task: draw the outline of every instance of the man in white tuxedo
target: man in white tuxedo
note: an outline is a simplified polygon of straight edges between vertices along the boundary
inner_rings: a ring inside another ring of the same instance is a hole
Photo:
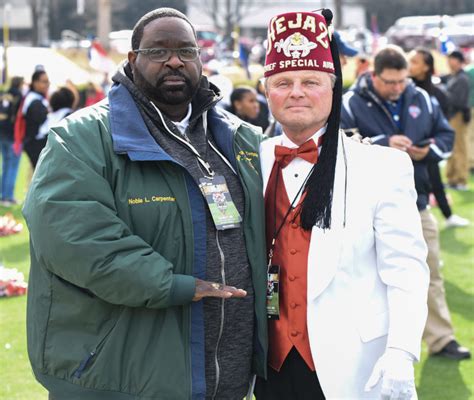
[[[413,364],[420,356],[420,344],[427,313],[426,303],[429,273],[425,260],[427,253],[416,203],[412,163],[406,154],[395,149],[365,145],[348,139],[339,130],[342,83],[337,47],[328,28],[333,16],[328,9],[319,13],[297,12],[275,16],[269,24],[265,76],[266,93],[272,114],[283,128],[283,135],[262,142],[261,158],[265,197],[269,290],[267,294],[267,311],[269,319],[268,380],[258,379],[255,392],[257,400],[296,399],[416,399]]]

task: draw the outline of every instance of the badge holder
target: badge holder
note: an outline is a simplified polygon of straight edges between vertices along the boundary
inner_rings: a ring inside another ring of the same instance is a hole
[[[240,226],[242,219],[231,197],[231,195],[225,180],[224,176],[217,175],[211,178],[205,177],[199,179],[199,186],[208,205],[212,218],[217,230],[223,230],[236,228]]]
[[[266,305],[267,311],[267,315],[268,319],[277,320],[279,319],[280,312],[279,303],[279,294],[280,270],[280,266],[276,265],[270,265],[268,269],[267,280],[267,301]]]

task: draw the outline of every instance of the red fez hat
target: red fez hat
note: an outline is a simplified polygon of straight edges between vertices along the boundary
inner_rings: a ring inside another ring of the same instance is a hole
[[[300,70],[316,70],[331,73],[335,73],[333,59],[330,47],[330,43],[332,36],[329,30],[325,19],[321,14],[313,12],[292,12],[278,15],[272,18],[269,24],[267,39],[268,40],[267,47],[264,76],[267,77],[280,72]]]

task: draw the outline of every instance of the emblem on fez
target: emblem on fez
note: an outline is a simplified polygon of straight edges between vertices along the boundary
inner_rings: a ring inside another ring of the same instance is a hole
[[[316,48],[317,44],[308,40],[305,36],[298,32],[296,32],[284,40],[282,39],[274,44],[274,46],[279,54],[283,50],[285,56],[295,58],[293,59],[298,59],[302,57],[306,57],[312,49]]]

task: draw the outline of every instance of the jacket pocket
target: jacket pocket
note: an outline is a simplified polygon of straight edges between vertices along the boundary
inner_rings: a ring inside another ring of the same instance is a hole
[[[117,323],[118,319],[117,317],[112,325],[98,342],[96,346],[85,356],[79,364],[78,368],[73,372],[73,378],[80,379],[84,371],[88,366],[93,359],[103,346],[111,334]]]
[[[389,315],[388,310],[380,313],[367,315],[361,318],[358,325],[358,329],[362,342],[366,343],[370,341],[388,334],[389,322]]]

